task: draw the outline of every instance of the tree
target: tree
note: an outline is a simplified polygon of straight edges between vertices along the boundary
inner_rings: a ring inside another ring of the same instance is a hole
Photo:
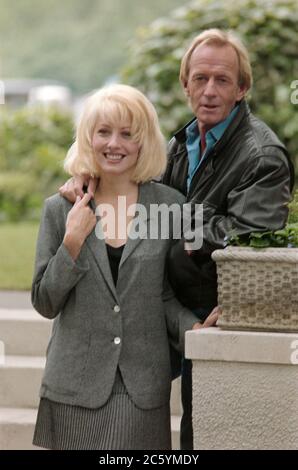
[[[191,113],[186,104],[186,100],[178,80],[181,59],[192,38],[205,29],[214,27],[234,30],[247,46],[250,54],[254,78],[254,84],[249,102],[252,111],[271,126],[287,146],[298,167],[298,103],[294,104],[298,86],[298,62],[297,58],[298,44],[297,26],[298,22],[298,12],[296,0],[244,0],[221,2],[217,0],[196,0],[187,6],[176,10],[168,17],[156,21],[149,27],[140,30],[131,48],[129,61],[122,74],[123,80],[141,89],[152,101],[156,106],[164,132],[168,137],[191,117]]]

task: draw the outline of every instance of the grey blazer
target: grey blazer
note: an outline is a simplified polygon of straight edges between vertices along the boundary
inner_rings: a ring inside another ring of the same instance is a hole
[[[170,397],[171,376],[169,354],[168,330],[180,349],[184,349],[184,334],[198,319],[178,302],[169,286],[164,284],[164,268],[167,253],[172,243],[172,232],[167,240],[144,238],[141,233],[137,239],[128,238],[120,263],[117,288],[113,282],[106,250],[105,241],[95,236],[101,225],[100,221],[87,238],[75,263],[63,244],[66,216],[73,205],[57,194],[45,201],[37,245],[35,272],[32,287],[32,302],[35,309],[43,316],[54,320],[52,333],[47,350],[47,361],[40,392],[41,396],[59,402],[91,408],[99,407],[105,404],[111,394],[117,367],[119,366],[128,393],[137,406],[144,409],[156,408],[166,403]],[[185,198],[177,191],[157,183],[147,183],[140,186],[138,202],[146,207],[148,215],[143,231],[147,229],[151,217],[149,210],[150,203],[182,204]]]

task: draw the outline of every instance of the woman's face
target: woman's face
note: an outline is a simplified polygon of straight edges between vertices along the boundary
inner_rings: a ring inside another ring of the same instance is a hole
[[[100,169],[100,174],[128,175],[129,177],[134,171],[137,163],[140,147],[140,145],[133,140],[131,134],[131,126],[129,122],[125,122],[116,125],[104,120],[98,120],[94,130],[92,142],[92,147],[95,155],[96,161]]]

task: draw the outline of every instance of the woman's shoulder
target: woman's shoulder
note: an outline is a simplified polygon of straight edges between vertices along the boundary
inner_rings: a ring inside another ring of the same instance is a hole
[[[55,213],[66,213],[70,210],[73,205],[73,204],[63,197],[58,193],[55,194],[50,196],[45,200],[44,205],[45,209]]]
[[[158,182],[153,181],[149,183],[151,188],[155,194],[160,203],[172,204],[174,203],[183,204],[186,200],[185,196],[177,190],[168,186]]]

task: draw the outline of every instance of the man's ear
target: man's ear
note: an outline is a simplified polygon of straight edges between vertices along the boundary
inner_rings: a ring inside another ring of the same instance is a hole
[[[189,81],[184,81],[183,84],[183,88],[185,95],[189,98],[188,82]]]
[[[239,86],[237,97],[236,101],[239,102],[244,98],[248,90],[247,89],[244,85],[243,86]]]

